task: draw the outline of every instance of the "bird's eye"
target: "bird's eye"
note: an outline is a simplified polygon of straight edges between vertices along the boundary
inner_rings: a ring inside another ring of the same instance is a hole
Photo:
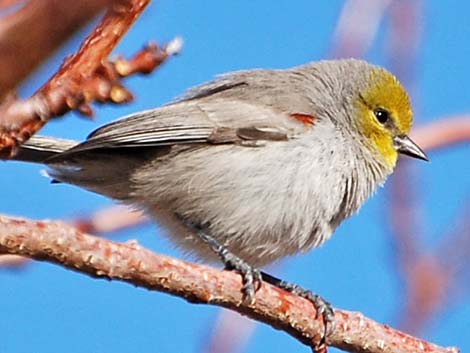
[[[390,112],[382,108],[378,108],[374,110],[374,114],[376,118],[379,123],[384,124],[388,122],[390,118]]]

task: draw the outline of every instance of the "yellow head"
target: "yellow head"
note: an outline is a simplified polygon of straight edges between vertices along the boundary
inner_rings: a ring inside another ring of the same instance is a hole
[[[398,156],[398,152],[422,159],[427,160],[426,155],[408,136],[412,123],[412,111],[410,102],[406,91],[396,78],[386,70],[379,68],[375,68],[370,71],[366,88],[361,92],[357,101],[359,116],[358,126],[362,133],[379,154],[388,167],[392,168],[395,166]]]

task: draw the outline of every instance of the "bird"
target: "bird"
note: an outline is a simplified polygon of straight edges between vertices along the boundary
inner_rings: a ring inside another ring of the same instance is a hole
[[[48,168],[48,175],[56,182],[72,184],[143,210],[165,229],[165,234],[185,252],[207,261],[222,260],[225,266],[242,274],[244,294],[252,301],[259,283],[264,280],[310,299],[324,316],[326,325],[333,326],[333,310],[330,304],[318,295],[262,272],[258,269],[290,255],[307,252],[328,240],[342,221],[355,213],[393,171],[401,154],[428,161],[427,155],[408,137],[414,116],[407,92],[394,75],[384,68],[356,59],[318,61],[287,69],[254,69],[223,74],[214,80],[190,89],[184,95],[165,105],[129,115],[94,130],[83,142],[35,135],[20,147],[14,159],[45,164]]]

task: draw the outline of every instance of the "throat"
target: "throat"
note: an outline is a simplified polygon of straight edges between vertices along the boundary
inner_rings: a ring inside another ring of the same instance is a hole
[[[376,135],[372,135],[373,145],[377,150],[377,155],[372,157],[374,159],[383,160],[384,164],[384,168],[388,170],[387,175],[391,173],[396,164],[398,158],[398,154],[393,145],[391,138],[380,135],[380,136]]]
[[[348,217],[357,211],[366,200],[374,194],[378,186],[382,186],[388,177],[392,173],[396,160],[396,155],[394,158],[393,154],[386,158],[378,158],[377,154],[369,150],[365,150],[361,149],[362,153],[357,153],[354,165],[349,176],[345,181],[345,195],[343,201],[343,206],[347,211]]]

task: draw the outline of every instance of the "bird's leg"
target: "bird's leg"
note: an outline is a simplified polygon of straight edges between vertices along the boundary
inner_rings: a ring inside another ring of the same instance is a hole
[[[262,279],[261,272],[256,268],[252,266],[242,259],[229,251],[226,247],[220,244],[215,238],[200,230],[197,233],[200,239],[210,247],[220,258],[227,270],[231,270],[240,273],[243,279],[243,290],[244,300],[252,304],[254,301],[255,292],[260,288]]]
[[[241,274],[243,282],[243,300],[251,304],[254,300],[255,293],[261,286],[262,279],[260,270],[252,266],[242,259],[229,251],[226,247],[217,241],[216,239],[205,232],[205,227],[189,220],[180,214],[175,212],[175,216],[189,228],[194,231],[200,240],[209,246],[214,253],[218,255],[227,270],[235,271]]]
[[[317,313],[317,318],[321,315],[323,320],[324,326],[324,333],[323,340],[335,330],[334,310],[329,302],[328,302],[320,296],[295,284],[287,282],[268,274],[264,272],[261,272],[262,279],[266,282],[271,284],[279,288],[287,291],[302,297],[308,300],[313,304],[316,309]]]
[[[270,284],[304,298],[310,301],[314,306],[317,312],[317,317],[322,316],[324,327],[324,331],[323,340],[334,331],[335,327],[334,315],[334,311],[330,303],[318,295],[295,284],[284,281],[255,268],[242,259],[232,253],[215,239],[200,229],[197,233],[200,239],[210,247],[220,258],[224,264],[227,270],[232,270],[241,274],[243,278],[243,289],[244,299],[251,303],[254,299],[255,292],[259,289],[262,280]]]
[[[213,252],[218,255],[227,270],[235,271],[241,274],[243,279],[243,291],[244,299],[251,304],[254,300],[255,292],[259,289],[263,280],[270,284],[304,298],[310,301],[314,306],[317,312],[317,317],[322,316],[324,327],[324,334],[319,347],[324,346],[325,338],[333,332],[335,328],[334,311],[330,303],[318,295],[295,284],[284,281],[266,273],[252,266],[244,260],[229,251],[225,246],[221,244],[214,238],[192,223],[177,215],[185,224],[195,230],[199,238],[210,247]]]

